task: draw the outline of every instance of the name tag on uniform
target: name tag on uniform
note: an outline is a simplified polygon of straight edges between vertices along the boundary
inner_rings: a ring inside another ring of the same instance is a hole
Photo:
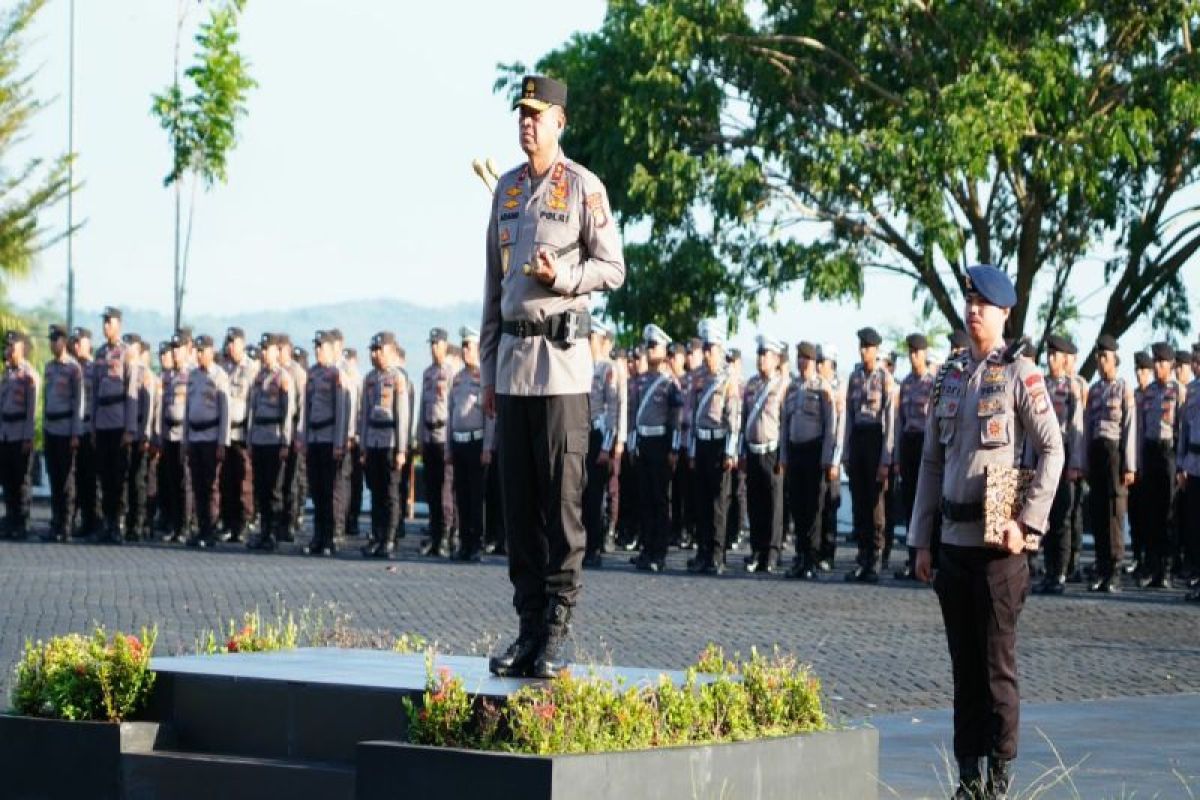
[[[1008,431],[1008,414],[997,414],[987,418],[981,425],[981,445],[1000,445],[1007,444],[1009,440]]]

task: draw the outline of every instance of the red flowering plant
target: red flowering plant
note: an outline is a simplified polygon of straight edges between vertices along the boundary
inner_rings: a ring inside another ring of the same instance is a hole
[[[273,618],[266,618],[258,611],[244,613],[241,626],[231,619],[224,631],[209,631],[198,637],[195,650],[199,653],[209,655],[232,653],[262,652],[295,649],[299,635],[299,628],[292,614],[279,613]]]
[[[72,720],[122,721],[137,713],[144,706],[156,677],[149,667],[158,629],[142,629],[140,636],[117,632],[110,635],[99,625],[90,637],[74,633],[45,641],[27,641],[21,658],[16,667],[12,698],[14,711],[25,715]]]
[[[415,743],[449,747],[477,747],[479,742],[479,726],[474,718],[474,704],[465,689],[462,679],[456,676],[446,667],[434,669],[435,657],[432,651],[426,653],[427,681],[420,705],[405,697],[403,703],[408,720],[408,740]]]

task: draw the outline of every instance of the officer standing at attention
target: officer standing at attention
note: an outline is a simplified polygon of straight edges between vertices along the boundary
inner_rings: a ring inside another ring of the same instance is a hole
[[[1085,416],[1085,439],[1088,447],[1087,472],[1092,533],[1095,541],[1096,567],[1095,579],[1088,587],[1091,592],[1120,592],[1121,567],[1124,556],[1124,530],[1127,490],[1134,484],[1138,467],[1136,444],[1137,416],[1133,392],[1118,374],[1118,344],[1112,336],[1104,334],[1096,342],[1096,354],[1099,376],[1088,394]]]
[[[123,341],[126,346],[126,356],[132,365],[133,382],[137,385],[138,400],[136,430],[131,444],[127,479],[125,529],[125,541],[137,541],[141,539],[146,521],[149,477],[152,454],[154,416],[159,386],[146,357],[146,345],[138,334],[124,334]]]
[[[1063,441],[1065,466],[1055,494],[1049,517],[1049,527],[1043,542],[1045,569],[1044,580],[1033,592],[1058,595],[1064,593],[1072,541],[1070,516],[1079,479],[1086,465],[1083,432],[1083,403],[1076,383],[1067,372],[1068,357],[1078,351],[1074,343],[1064,337],[1051,334],[1046,341],[1048,371],[1045,382]]]
[[[242,542],[254,515],[252,472],[247,439],[249,410],[248,403],[249,395],[259,364],[247,354],[244,330],[239,327],[231,327],[226,331],[224,368],[229,376],[228,404],[230,421],[230,437],[221,471],[221,517],[230,542]]]
[[[650,370],[636,378],[630,392],[630,402],[634,415],[628,440],[631,455],[635,460],[635,473],[639,483],[637,497],[640,505],[641,553],[631,560],[637,569],[656,573],[664,571],[670,535],[669,494],[670,481],[680,442],[679,417],[684,401],[674,374],[665,362],[666,348],[671,342],[670,337],[655,324],[649,324],[642,331]]]
[[[92,421],[92,429],[95,441],[97,471],[100,481],[104,526],[103,539],[115,544],[123,541],[122,525],[125,508],[125,497],[130,448],[137,428],[138,402],[138,385],[134,378],[132,364],[126,356],[126,346],[121,339],[121,311],[109,306],[103,313],[103,330],[106,341],[97,352],[92,374],[93,394],[96,405]]]
[[[5,337],[5,370],[0,385],[0,483],[3,487],[6,510],[4,533],[6,538],[22,540],[27,539],[31,500],[31,475],[34,439],[38,405],[39,377],[26,358],[32,343],[26,334],[9,330]]]
[[[1125,574],[1132,574],[1139,580],[1147,563],[1146,545],[1146,521],[1148,517],[1146,505],[1142,498],[1144,486],[1143,481],[1137,481],[1127,489],[1127,513],[1132,557],[1128,560],[1124,570]],[[1139,351],[1134,353],[1135,373],[1134,402],[1141,418],[1145,393],[1154,378],[1154,361],[1149,352]],[[1140,433],[1138,439],[1140,444],[1141,438]]]
[[[359,526],[362,509],[364,478],[361,454],[361,446],[358,434],[360,427],[358,420],[360,412],[363,375],[359,368],[357,350],[353,348],[342,348],[340,366],[348,383],[350,394],[349,434],[343,468],[348,486],[344,498],[346,506],[344,517],[345,536],[359,537]]]
[[[370,340],[370,356],[373,369],[364,379],[359,417],[359,440],[361,444],[365,480],[371,493],[371,541],[361,549],[365,557],[388,558],[393,551],[395,538],[402,525],[401,478],[407,463],[410,434],[411,404],[410,383],[406,372],[398,366],[397,346],[394,333],[382,330]]]
[[[899,481],[907,531],[911,529],[914,504],[926,429],[930,399],[932,394],[934,379],[927,363],[928,341],[922,334],[914,333],[906,337],[910,367],[910,372],[900,384],[897,416]],[[909,544],[907,563],[894,576],[900,579],[910,579],[914,577],[912,570],[915,549]]]
[[[618,433],[620,427],[620,415],[623,410],[615,366],[605,353],[610,330],[598,320],[593,320],[588,342],[592,352],[594,368],[589,398],[591,421],[587,462],[587,482],[585,487],[583,512],[587,541],[583,563],[584,567],[600,567],[605,534],[603,506],[613,459],[619,457]]]
[[[89,329],[78,326],[72,329],[69,345],[71,354],[79,364],[83,375],[84,397],[83,426],[75,466],[76,506],[80,524],[71,533],[77,538],[89,538],[99,533],[100,510],[98,501],[95,459],[95,440],[92,431],[92,418],[94,414],[94,363],[91,340],[93,335]]]
[[[84,374],[78,362],[68,353],[66,327],[59,325],[49,325],[49,337],[52,359],[46,363],[44,373],[43,435],[51,497],[51,517],[49,533],[42,539],[66,542],[75,508],[75,464],[80,441],[84,434],[85,399],[84,394]]]
[[[291,444],[284,469],[282,494],[283,500],[283,524],[279,536],[279,541],[292,542],[303,524],[305,501],[308,491],[307,464],[306,459],[300,449],[303,443],[295,433],[304,429],[304,421],[307,374],[307,367],[301,362],[302,350],[294,345],[286,332],[277,336],[279,340],[279,363],[291,378],[295,393],[294,416],[291,429],[293,433]]]
[[[830,471],[822,489],[822,504],[820,512],[820,534],[819,558],[817,565],[817,572],[831,572],[835,562],[837,542],[837,515],[842,502],[840,467],[842,459],[842,449],[845,437],[846,411],[846,389],[837,371],[839,350],[830,343],[816,345],[818,375],[832,387],[834,399],[835,435],[834,455],[832,459],[834,467]]]
[[[690,421],[687,445],[688,456],[696,482],[696,496],[699,502],[697,531],[698,545],[696,556],[688,562],[688,571],[718,575],[725,572],[725,542],[732,473],[736,465],[741,427],[741,396],[737,378],[732,372],[724,356],[724,337],[715,323],[706,320],[701,323],[699,333],[703,343],[704,365],[693,384],[691,395],[686,399],[685,414]]]
[[[746,564],[747,572],[774,572],[778,565],[783,535],[783,462],[780,455],[780,435],[783,400],[788,388],[788,378],[778,370],[785,347],[780,340],[760,334],[756,339],[756,375],[748,381],[743,394],[743,420],[742,449],[739,466],[745,476],[747,513],[750,525],[751,554]]]
[[[272,551],[286,532],[288,523],[283,502],[283,483],[285,469],[293,447],[294,426],[298,413],[295,409],[297,402],[296,385],[288,371],[280,363],[281,336],[266,332],[260,340],[261,367],[250,392],[249,444],[251,448],[254,488],[261,521],[259,534],[247,542],[248,549]]]
[[[303,427],[296,432],[297,450],[305,456],[306,473],[314,508],[313,534],[305,554],[330,556],[336,553],[337,514],[345,508],[343,500],[347,485],[341,478],[348,439],[350,418],[351,392],[344,373],[335,363],[337,356],[337,339],[333,333],[318,330],[313,339],[316,363],[309,368],[304,393]]]
[[[447,406],[449,390],[454,373],[447,360],[448,332],[438,326],[430,331],[428,341],[432,363],[424,371],[422,377],[420,442],[423,466],[424,491],[429,511],[428,537],[421,545],[421,555],[449,556],[442,502],[445,465]]]
[[[1183,493],[1182,510],[1182,528],[1185,533],[1183,545],[1191,569],[1195,570],[1200,559],[1200,379],[1196,379],[1189,387],[1188,396],[1182,410],[1177,453],[1177,482],[1179,491]],[[1197,587],[1184,598],[1190,602],[1200,602],[1200,576],[1196,576],[1190,585]],[[1193,350],[1194,361],[1200,365],[1200,343]]]
[[[850,376],[847,388],[845,438],[843,461],[849,473],[854,530],[858,547],[857,566],[845,575],[845,580],[875,583],[879,580],[880,552],[883,547],[883,531],[885,522],[884,493],[890,472],[894,447],[895,409],[893,402],[895,385],[894,380],[877,358],[881,337],[874,329],[868,327],[858,331],[861,361]]]
[[[1018,747],[1019,699],[1016,657],[1016,625],[1029,584],[1027,541],[1037,542],[1044,530],[1063,465],[1062,439],[1040,374],[1032,363],[1004,350],[1003,327],[1017,298],[1010,279],[994,266],[978,265],[967,269],[964,316],[971,341],[969,350],[946,361],[935,380],[930,427],[924,445],[910,543],[917,548],[915,571],[919,580],[929,582],[932,568],[929,548],[936,518],[944,518],[935,587],[942,611],[952,665],[954,686],[954,749],[960,780],[956,798],[1007,798]],[[1004,523],[1004,547],[985,546],[983,514],[986,467],[1013,466],[1019,445],[1028,438],[1039,464],[1019,518]],[[980,765],[987,758],[986,784]]]
[[[550,677],[566,666],[565,650],[573,608],[577,602],[586,536],[581,516],[589,422],[588,395],[594,369],[587,344],[590,293],[618,288],[624,281],[625,269],[617,227],[601,180],[563,154],[558,143],[566,123],[567,86],[550,78],[530,76],[523,80],[518,101],[520,142],[529,162],[504,174],[497,183],[487,234],[487,264],[481,344],[485,412],[498,414],[497,428],[510,573],[521,628],[517,640],[501,655],[489,661],[493,674]]]
[[[796,351],[798,374],[788,387],[783,406],[782,430],[786,439],[782,447],[781,458],[787,483],[787,496],[795,529],[796,557],[786,577],[807,580],[817,579],[821,548],[822,511],[827,495],[827,483],[837,479],[837,421],[836,400],[832,385],[817,372],[817,348],[810,342],[802,341],[797,344]]]
[[[1176,483],[1176,458],[1182,413],[1187,397],[1187,387],[1176,380],[1173,370],[1177,356],[1169,343],[1159,342],[1152,346],[1155,380],[1147,386],[1142,396],[1137,415],[1140,449],[1139,471],[1140,498],[1145,504],[1145,562],[1138,582],[1142,587],[1169,588],[1171,564],[1176,552],[1174,509]]]
[[[463,366],[454,376],[447,401],[446,464],[452,466],[456,516],[459,527],[459,547],[452,557],[459,561],[480,561],[483,543],[483,515],[485,488],[484,469],[490,465],[494,434],[494,419],[484,415],[481,400],[481,376],[479,368],[479,333],[474,329],[463,325],[460,329]]]
[[[186,541],[189,547],[213,547],[216,543],[216,525],[219,513],[219,474],[230,439],[229,381],[227,372],[216,363],[215,344],[211,336],[201,335],[196,338],[197,367],[188,374],[184,442],[195,501],[198,530]]]
[[[186,350],[182,338],[176,333],[168,343],[170,347],[172,368],[162,373],[156,445],[162,467],[162,479],[158,488],[168,532],[166,540],[170,542],[182,542],[191,513],[191,490],[184,447],[184,427],[186,420],[187,388],[190,371],[186,365]]]

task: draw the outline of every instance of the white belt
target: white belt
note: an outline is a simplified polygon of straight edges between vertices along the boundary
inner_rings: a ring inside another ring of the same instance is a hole
[[[747,443],[747,448],[751,453],[760,455],[775,452],[779,447],[779,443],[777,439],[776,441],[768,442],[761,444]]]
[[[696,428],[696,435],[699,440],[704,441],[720,440],[725,438],[727,434],[726,429],[712,429]]]
[[[598,417],[592,420],[591,426],[592,430],[599,431],[603,431],[606,427],[606,421],[604,417]]]
[[[475,430],[477,431],[455,432],[452,435],[452,440],[456,443],[468,443],[484,439],[484,430]]]
[[[637,434],[642,437],[653,437],[665,435],[666,431],[666,427],[661,425],[657,426],[637,426]]]

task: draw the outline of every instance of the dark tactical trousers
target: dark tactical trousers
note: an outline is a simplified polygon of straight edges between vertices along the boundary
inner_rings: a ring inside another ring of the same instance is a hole
[[[133,536],[140,536],[147,518],[149,479],[151,457],[147,446],[142,442],[135,442],[130,446],[128,472],[126,486],[126,509],[125,522],[127,534]]]
[[[881,426],[857,426],[851,432],[849,476],[855,535],[858,548],[857,564],[865,569],[878,569],[879,554],[884,544],[883,534],[885,521],[883,484],[879,481],[877,475],[881,460],[883,433]]]
[[[686,459],[680,457],[672,474],[671,491],[671,532],[673,540],[678,541],[695,536],[695,510],[696,504],[692,477]]]
[[[783,534],[783,476],[775,473],[779,461],[779,450],[763,454],[747,453],[745,481],[746,487],[746,506],[749,519],[751,548],[762,566],[773,566],[778,563]]]
[[[1154,578],[1162,578],[1169,575],[1172,561],[1177,550],[1174,508],[1176,481],[1176,454],[1173,442],[1143,441],[1140,466],[1137,484],[1141,484],[1141,496],[1145,505],[1145,527],[1144,531],[1145,563],[1144,574]]]
[[[726,516],[728,511],[731,480],[731,472],[724,468],[726,440],[722,439],[706,441],[697,440],[695,444],[695,461],[696,495],[698,500],[697,517],[697,557],[700,563],[724,563],[725,555]]]
[[[363,492],[365,480],[364,469],[361,457],[363,451],[359,441],[355,440],[347,444],[344,468],[348,474],[348,486],[346,494],[345,528],[347,535],[357,536],[359,532],[359,522],[363,508]]]
[[[647,437],[639,437],[637,443],[638,448],[636,473],[639,481],[638,494],[640,505],[640,523],[643,558],[652,561],[663,561],[666,557],[670,541],[671,530],[669,517],[671,472],[668,457],[670,453],[670,437],[666,435]]]
[[[837,538],[838,533],[837,524],[837,514],[842,503],[840,473],[838,479],[831,481],[825,481],[823,485],[823,500],[820,518],[820,534],[821,538],[820,559],[833,564],[836,556]]]
[[[552,600],[573,607],[578,597],[586,536],[582,519],[582,498],[586,480],[585,461],[589,428],[589,399],[587,394],[543,396],[498,395],[497,431],[499,438],[500,475],[505,519],[510,579],[514,588],[514,605],[519,615],[539,613]]]
[[[441,547],[446,531],[443,504],[443,484],[445,479],[444,444],[432,442],[422,444],[423,474],[423,488],[429,511],[429,535],[431,543],[436,549]]]
[[[1047,578],[1053,579],[1066,576],[1070,559],[1072,542],[1071,517],[1071,510],[1074,505],[1077,482],[1068,480],[1064,468],[1050,511],[1047,533],[1042,544]]]
[[[796,557],[799,563],[814,564],[819,560],[822,546],[821,521],[826,492],[824,471],[821,463],[822,441],[818,439],[809,442],[788,444],[788,462],[786,474],[788,503],[795,528]]]
[[[997,549],[966,547],[943,544],[941,550],[934,585],[941,606],[951,660],[954,685],[954,754],[960,759],[990,756],[1013,760],[1017,755],[1020,705],[1016,657],[1016,626],[1029,588],[1028,560],[1024,554],[1013,555]]]
[[[392,540],[396,534],[401,521],[402,508],[400,495],[401,471],[395,468],[395,450],[388,448],[365,448],[366,462],[364,469],[364,479],[371,494],[371,531],[372,539],[377,542],[386,542]]]
[[[226,448],[226,456],[222,466],[220,483],[221,517],[225,526],[231,534],[242,536],[254,515],[254,504],[251,462],[249,449],[245,442],[231,442]]]
[[[299,453],[298,449],[293,443],[281,468],[283,472],[281,483],[281,519],[286,533],[285,538],[289,540],[303,522],[305,498],[308,492],[307,458]]]
[[[125,493],[127,484],[130,446],[122,441],[126,430],[122,428],[96,431],[96,467],[100,482],[102,511],[105,524],[111,528],[117,527],[124,516],[126,501]]]
[[[44,446],[51,499],[51,534],[56,535],[67,533],[74,514],[75,492],[75,475],[76,449],[71,446],[71,437],[44,433]]]
[[[1124,559],[1124,528],[1127,494],[1122,482],[1119,446],[1115,440],[1097,438],[1090,441],[1088,455],[1088,477],[1090,489],[1089,498],[1092,531],[1095,543],[1097,578],[1112,577]]]
[[[638,495],[639,480],[633,454],[627,451],[623,454],[619,477],[619,498],[617,513],[618,543],[625,544],[635,540],[639,537],[641,508]]]
[[[1127,515],[1130,539],[1130,548],[1133,561],[1140,565],[1142,572],[1147,563],[1147,556],[1146,543],[1148,522],[1155,517],[1154,513],[1149,511],[1144,491],[1143,476],[1139,474],[1139,479],[1131,486],[1127,488]]]
[[[604,436],[603,431],[593,429],[590,433],[586,463],[587,473],[587,483],[583,499],[583,516],[587,536],[586,553],[598,553],[602,548],[605,534],[604,525],[603,508],[609,470],[608,464],[600,465],[598,459],[601,453]]]
[[[485,492],[484,471],[481,461],[483,442],[479,440],[465,443],[453,442],[451,446],[453,465],[455,506],[459,529],[460,548],[466,553],[475,554],[482,550],[484,496]]]
[[[1182,544],[1188,568],[1195,574],[1200,574],[1200,477],[1189,474],[1182,495]]]
[[[333,544],[337,532],[336,523],[338,508],[334,497],[345,492],[342,478],[343,460],[334,457],[334,447],[332,443],[316,443],[306,446],[306,465],[308,484],[313,503],[313,530],[312,543],[317,546],[327,546]]]
[[[164,480],[159,489],[160,501],[162,505],[169,532],[174,535],[183,535],[191,515],[191,487],[182,443],[168,441],[163,444],[161,456]]]
[[[96,456],[95,443],[91,434],[84,434],[80,439],[79,445],[75,458],[75,494],[79,520],[80,532],[84,535],[92,533],[98,525],[100,514],[97,489]]]
[[[1087,483],[1083,478],[1074,482],[1074,492],[1073,503],[1069,515],[1071,535],[1071,553],[1068,565],[1068,574],[1073,573],[1077,567],[1082,548],[1083,526],[1083,508],[1085,503],[1090,495],[1090,490]]]
[[[745,491],[746,487],[743,474],[737,469],[730,471],[729,478],[730,484],[728,502],[725,518],[725,526],[724,547],[727,551],[736,545],[742,529],[742,515],[744,507]]]
[[[286,532],[288,521],[285,516],[283,489],[284,474],[289,452],[294,450],[278,445],[253,445],[251,449],[253,476],[256,500],[261,520],[261,535],[265,538],[278,538]]]
[[[216,442],[200,442],[189,444],[187,450],[188,463],[198,525],[198,533],[202,538],[210,540],[214,537],[219,508],[219,480],[220,464],[217,453],[218,447]]]
[[[31,501],[31,472],[33,457],[33,449],[31,443],[14,441],[0,443],[0,483],[3,487],[6,513],[5,523],[7,531],[11,534],[20,531],[27,531]]]
[[[485,538],[487,544],[498,549],[504,548],[505,543],[503,503],[500,483],[498,454],[493,450],[492,463],[485,469],[486,481],[486,494],[484,514],[485,520]]]

